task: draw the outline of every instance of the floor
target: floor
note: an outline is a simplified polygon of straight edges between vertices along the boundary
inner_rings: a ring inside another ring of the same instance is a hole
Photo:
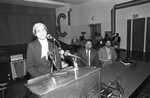
[[[24,85],[27,81],[29,78],[28,76],[23,76],[25,77],[19,78],[15,80],[14,81],[11,85],[8,91],[7,90],[8,94],[7,92],[5,98],[26,98],[25,95],[26,95],[25,90],[25,86]]]
[[[12,84],[9,89],[9,91],[8,89],[5,95],[5,98],[26,98],[25,95],[26,95],[25,93],[25,89],[24,85],[27,81],[29,78],[28,74],[27,76],[23,77],[19,79],[16,79]],[[135,93],[132,94],[130,98],[150,98],[150,77],[148,77],[144,82],[135,92]],[[147,62],[150,62],[150,55],[147,54],[143,56],[145,56],[146,57],[141,56],[141,53],[140,55],[139,53],[140,56],[137,56],[139,54],[135,54],[137,53],[134,54],[133,52],[132,57],[130,53],[128,54],[123,51],[121,51],[120,54],[120,59],[125,59],[126,57],[130,57],[131,59],[136,55],[137,57],[136,58],[136,59]]]

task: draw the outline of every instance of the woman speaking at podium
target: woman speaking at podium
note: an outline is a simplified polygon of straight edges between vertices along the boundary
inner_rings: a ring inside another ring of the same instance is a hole
[[[58,47],[54,45],[53,41],[47,39],[47,27],[42,23],[36,23],[33,27],[33,31],[32,31],[34,36],[38,38],[36,40],[31,42],[28,44],[27,53],[27,70],[29,74],[30,74],[32,78],[47,74],[52,72],[52,69],[55,62],[55,66],[59,71],[61,63],[60,58]]]

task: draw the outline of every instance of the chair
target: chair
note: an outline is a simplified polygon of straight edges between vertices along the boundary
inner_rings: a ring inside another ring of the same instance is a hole
[[[1,94],[0,98],[4,98],[5,98],[4,94],[5,96],[5,91],[7,88],[7,83],[1,83],[0,86],[0,94],[1,92],[0,96]],[[1,97],[1,96],[2,96],[3,97]]]

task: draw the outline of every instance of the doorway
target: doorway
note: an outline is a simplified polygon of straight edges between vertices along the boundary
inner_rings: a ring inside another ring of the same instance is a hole
[[[101,24],[100,23],[98,24],[93,24],[89,25],[90,27],[90,32],[91,38],[93,42],[93,45],[95,49],[99,47],[95,47],[97,46],[97,44],[102,37],[101,36]]]

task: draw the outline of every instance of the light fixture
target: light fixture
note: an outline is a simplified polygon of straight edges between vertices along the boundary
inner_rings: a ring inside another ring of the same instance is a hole
[[[92,20],[95,20],[97,18],[94,16],[93,15]]]

